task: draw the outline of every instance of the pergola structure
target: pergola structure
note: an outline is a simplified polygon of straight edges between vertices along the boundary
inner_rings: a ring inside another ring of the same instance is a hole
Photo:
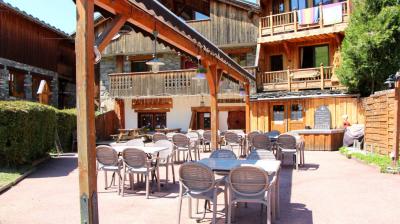
[[[157,1],[153,0],[75,0],[77,9],[76,52],[76,67],[77,97],[79,174],[80,187],[81,223],[98,223],[96,166],[95,139],[94,79],[94,46],[98,47],[99,51],[103,50],[124,24],[129,24],[147,36],[157,29],[159,41],[177,50],[194,57],[200,56],[207,71],[206,77],[209,85],[211,102],[211,118],[212,146],[217,147],[218,115],[218,102],[217,95],[221,78],[224,73],[243,84],[246,92],[246,131],[250,131],[250,121],[249,82],[255,78],[217,47],[189,26],[181,19],[176,16]],[[94,11],[96,11],[111,17],[112,21],[102,34],[95,41],[94,30]]]

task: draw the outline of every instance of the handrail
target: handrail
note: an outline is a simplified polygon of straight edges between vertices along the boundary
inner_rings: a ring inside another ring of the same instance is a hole
[[[276,14],[272,14],[268,16],[262,17],[260,19],[260,36],[271,35],[280,34],[278,33],[296,32],[301,30],[317,28],[323,28],[324,26],[323,22],[324,16],[322,10],[323,5],[319,5],[320,9],[320,16],[319,23],[306,25],[302,25],[298,22],[298,18],[297,18],[299,10],[295,10],[293,11]],[[350,0],[341,2],[342,6],[343,13],[342,14],[343,18],[350,16]],[[342,23],[345,23],[345,20],[343,19]],[[331,4],[337,4],[336,2]]]

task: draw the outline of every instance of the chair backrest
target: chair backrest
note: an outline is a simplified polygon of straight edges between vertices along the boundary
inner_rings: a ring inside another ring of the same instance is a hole
[[[296,149],[296,138],[294,136],[286,134],[283,134],[279,136],[277,142],[279,147],[286,149]]]
[[[109,146],[103,145],[101,145],[96,147],[96,158],[99,163],[106,166],[114,166],[118,164],[118,154],[116,150]]]
[[[175,132],[170,132],[166,134],[166,135],[168,139],[172,139],[172,137],[176,134],[178,133]]]
[[[240,138],[238,134],[234,132],[229,132],[229,131],[225,133],[224,137],[227,143],[238,143],[240,142]]]
[[[209,130],[207,130],[203,132],[203,139],[207,142],[211,142],[211,131]]]
[[[246,159],[249,160],[275,160],[276,158],[272,151],[268,150],[261,149],[257,150],[252,150],[249,155],[248,155]]]
[[[126,143],[127,146],[135,146],[144,147],[145,145],[142,139],[134,139],[132,140],[131,140],[127,142]]]
[[[229,184],[232,190],[236,193],[243,196],[254,196],[259,195],[264,193],[268,187],[269,182],[267,173],[259,167],[247,165],[243,165],[232,169],[229,175]]]
[[[216,150],[212,152],[209,158],[224,159],[237,159],[237,157],[233,151],[225,149],[219,149],[221,150]]]
[[[167,159],[171,156],[172,156],[174,149],[174,145],[171,141],[167,140],[160,140],[156,142],[155,141],[154,146],[161,147],[168,147],[168,149],[159,152],[159,157],[161,161],[162,162],[166,162]]]
[[[250,132],[247,136],[247,139],[250,145],[251,146],[252,146],[251,143],[252,145],[252,140],[255,135],[260,134],[260,132],[258,131],[252,131],[254,132]]]
[[[146,166],[147,158],[147,157],[146,153],[138,149],[132,148],[128,148],[123,151],[122,156],[124,163],[130,167],[137,168],[141,168]]]
[[[187,190],[196,192],[200,193],[202,192],[206,192],[210,190],[214,187],[215,181],[214,174],[210,168],[202,164],[194,162],[189,162],[182,164],[179,169],[179,174],[180,180],[183,185]]]
[[[265,134],[258,134],[253,136],[251,145],[256,149],[260,149],[271,150],[272,145],[271,144],[270,138]]]
[[[190,143],[190,139],[185,135],[180,133],[175,134],[172,138],[172,141],[175,146],[180,147],[189,147]]]
[[[200,139],[200,135],[199,133],[194,131],[191,131],[187,133],[186,136],[191,139],[196,140]]]
[[[168,140],[168,138],[165,134],[161,133],[155,133],[153,136],[153,137],[152,141],[155,142],[159,141],[160,140]]]

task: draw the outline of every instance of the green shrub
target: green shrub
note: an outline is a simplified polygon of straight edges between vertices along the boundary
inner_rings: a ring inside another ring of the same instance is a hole
[[[73,134],[76,129],[77,125],[76,109],[66,109],[64,110],[58,110],[56,111],[57,121],[57,128],[58,134],[63,151],[64,152],[71,152],[72,150],[72,144]]]
[[[56,110],[52,107],[36,103],[23,101],[0,101],[0,165],[11,166],[25,164],[29,163],[46,155],[54,146],[54,135],[56,127]]]

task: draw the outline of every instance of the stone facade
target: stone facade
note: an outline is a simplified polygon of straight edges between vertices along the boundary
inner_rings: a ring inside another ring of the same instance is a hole
[[[9,95],[9,91],[8,74],[9,74],[7,69],[5,66],[5,68],[0,70],[0,100],[6,100]]]
[[[181,69],[181,57],[175,53],[167,53],[160,55],[160,60],[166,64],[162,66],[160,66],[160,70],[177,70]]]
[[[59,94],[58,87],[58,74],[55,74],[53,77],[53,78],[50,83],[50,88],[52,93],[51,98],[51,104],[56,107],[58,107],[58,92]]]
[[[24,87],[25,99],[29,101],[32,101],[32,76],[29,71],[26,75],[25,73],[24,82]]]
[[[108,58],[103,58],[100,63],[100,78],[99,82],[100,94],[100,106],[102,111],[108,111],[113,109],[114,107],[114,102],[109,96],[109,79],[108,75],[111,73],[115,73],[116,71],[116,58],[114,57],[106,57]],[[128,69],[128,65],[124,61],[124,71],[125,73]]]
[[[256,55],[256,51],[254,48],[254,50],[248,53],[247,54],[246,56],[247,66],[253,66],[255,65]]]

